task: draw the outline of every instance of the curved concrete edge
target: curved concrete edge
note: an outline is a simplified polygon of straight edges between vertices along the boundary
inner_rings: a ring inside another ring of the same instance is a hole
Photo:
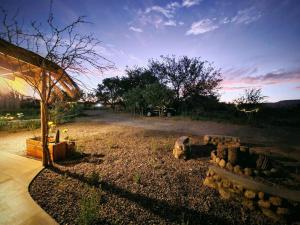
[[[0,224],[30,225],[57,225],[57,222],[42,209],[31,197],[28,190],[32,181],[43,169],[41,162],[39,161],[1,151],[0,154]]]

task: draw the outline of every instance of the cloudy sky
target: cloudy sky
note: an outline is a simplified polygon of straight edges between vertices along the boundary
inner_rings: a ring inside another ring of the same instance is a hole
[[[224,78],[221,100],[229,101],[239,96],[245,88],[256,87],[262,88],[264,95],[269,96],[269,101],[276,101],[286,99],[300,99],[300,1],[296,0],[177,0],[170,1],[162,0],[79,0],[75,1],[69,0],[60,1],[56,0],[54,4],[54,10],[56,21],[62,24],[70,22],[80,15],[84,15],[93,23],[80,28],[82,32],[93,33],[103,42],[99,51],[116,64],[117,70],[108,71],[102,76],[84,79],[87,85],[92,88],[105,77],[117,75],[121,76],[126,66],[141,65],[146,65],[149,58],[157,58],[161,55],[172,54],[179,56],[186,55],[192,57],[199,57],[214,63],[215,67],[221,69]],[[1,5],[11,13],[20,8],[19,16],[26,21],[36,20],[45,21],[49,6],[49,2],[45,0],[1,0]]]

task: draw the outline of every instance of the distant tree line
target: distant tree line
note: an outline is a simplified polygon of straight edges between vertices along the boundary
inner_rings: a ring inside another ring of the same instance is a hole
[[[175,108],[178,112],[191,111],[196,111],[201,108],[205,108],[210,105],[218,103],[218,92],[222,79],[220,70],[214,68],[212,64],[199,58],[190,58],[186,56],[177,58],[174,56],[162,56],[159,60],[150,59],[147,67],[136,67],[126,69],[124,77],[117,77],[119,76],[104,79],[102,83],[98,85],[95,94],[99,102],[114,109],[119,108],[130,111],[143,113],[146,108],[157,107],[157,108],[170,107]]]

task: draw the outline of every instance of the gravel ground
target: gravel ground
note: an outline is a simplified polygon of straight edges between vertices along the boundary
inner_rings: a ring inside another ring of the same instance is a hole
[[[214,190],[202,185],[207,170],[209,150],[201,146],[201,137],[192,135],[192,158],[186,161],[174,159],[171,150],[175,141],[181,134],[159,131],[151,131],[140,128],[121,126],[116,126],[99,131],[91,131],[90,136],[84,133],[75,135],[79,149],[86,154],[80,158],[74,159],[57,164],[55,169],[46,169],[41,172],[32,183],[30,187],[30,192],[35,201],[53,217],[59,224],[77,224],[82,200],[87,198],[94,193],[99,197],[99,218],[93,223],[98,224],[275,224],[261,213],[250,211],[237,202],[220,199],[218,193]],[[90,182],[88,178],[93,173],[99,173],[101,180],[100,184]]]

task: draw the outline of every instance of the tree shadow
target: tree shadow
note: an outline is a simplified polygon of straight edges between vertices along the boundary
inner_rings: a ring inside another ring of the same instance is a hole
[[[106,192],[117,196],[120,198],[124,198],[134,203],[156,215],[168,223],[187,224],[206,224],[207,220],[211,224],[222,224],[227,225],[232,224],[224,218],[221,218],[203,213],[191,208],[189,208],[183,205],[174,205],[170,204],[166,201],[153,198],[137,193],[133,193],[129,191],[117,186],[101,180],[98,184],[90,183],[90,180],[82,174],[79,174],[68,171],[64,171],[54,166],[51,170],[59,174],[66,175],[92,186],[99,188],[101,185],[101,189]],[[104,224],[109,224],[104,222],[103,220]]]
[[[69,155],[67,159],[62,161],[56,162],[56,164],[67,167],[71,167],[80,163],[86,162],[85,163],[99,164],[103,162],[103,160],[102,158],[106,156],[103,154],[90,154],[76,151]]]

